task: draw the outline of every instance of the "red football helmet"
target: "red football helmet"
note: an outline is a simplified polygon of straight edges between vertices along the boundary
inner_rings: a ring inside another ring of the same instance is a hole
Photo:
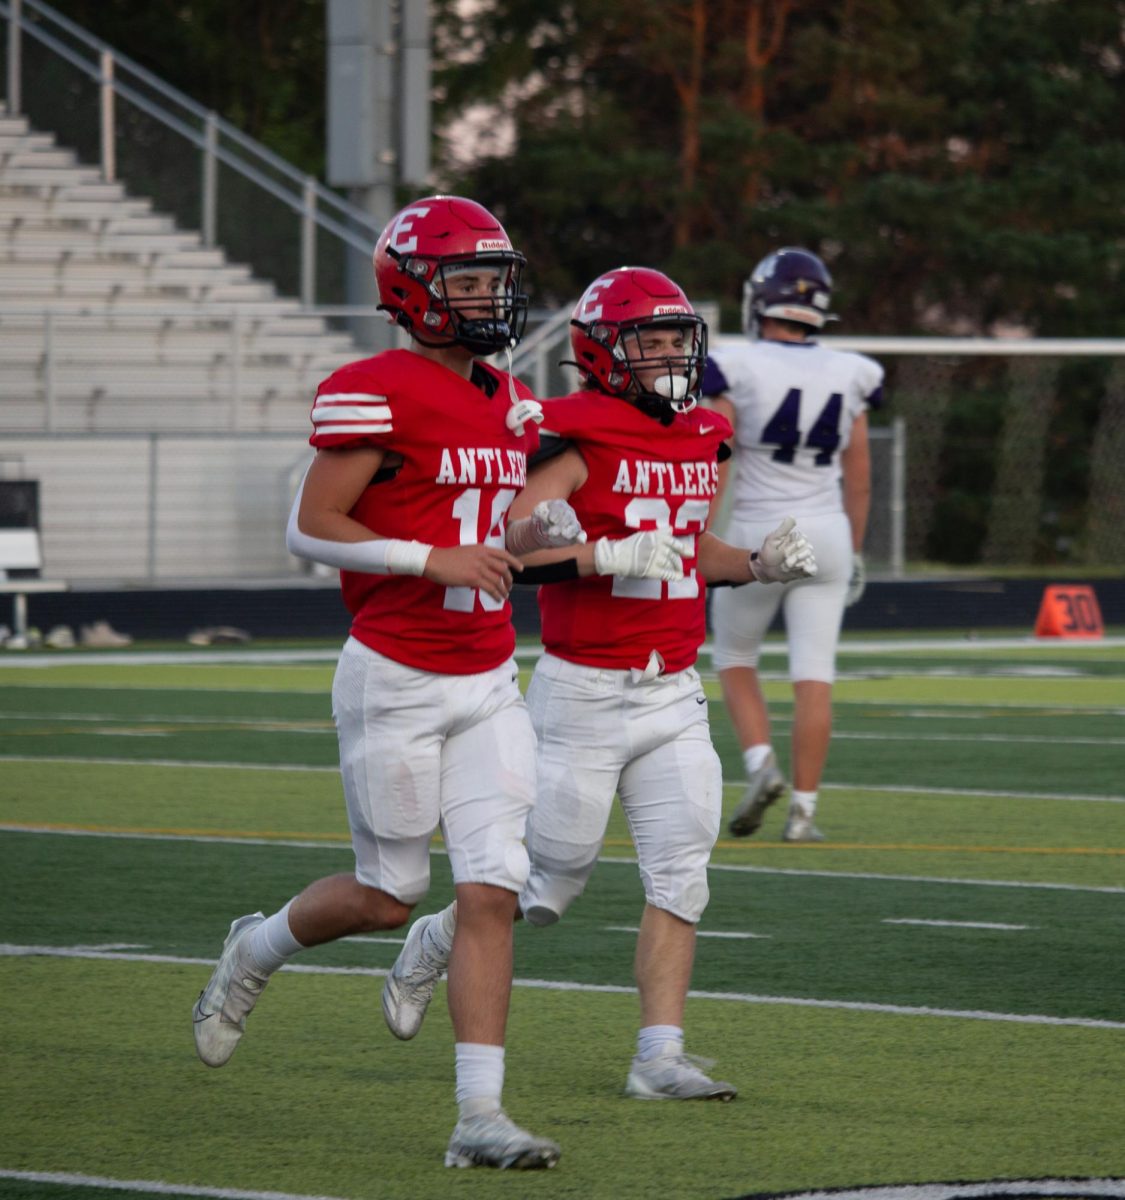
[[[391,219],[378,240],[372,260],[382,309],[424,346],[438,347],[457,344],[484,356],[517,344],[526,322],[528,299],[519,289],[525,257],[514,250],[502,225],[489,211],[476,202],[456,196],[438,195],[414,201]],[[499,272],[499,288],[490,298],[447,298],[446,276],[478,266]],[[486,304],[491,311],[481,315]]]
[[[589,286],[575,308],[571,321],[571,342],[577,366],[588,383],[602,391],[628,400],[668,425],[677,413],[694,409],[706,354],[706,324],[695,312],[682,289],[664,274],[653,269],[622,267],[603,274]],[[668,328],[684,331],[684,348],[671,356],[662,351],[648,358],[642,344],[641,331]],[[655,367],[661,371],[646,389],[637,374],[639,368],[647,373]]]

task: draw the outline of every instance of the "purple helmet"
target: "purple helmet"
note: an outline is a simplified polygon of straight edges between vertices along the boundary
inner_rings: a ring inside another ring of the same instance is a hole
[[[743,288],[743,326],[747,333],[755,334],[763,316],[789,321],[820,330],[827,321],[839,319],[829,311],[832,287],[832,279],[823,261],[813,253],[802,248],[786,247],[775,251],[758,263]]]

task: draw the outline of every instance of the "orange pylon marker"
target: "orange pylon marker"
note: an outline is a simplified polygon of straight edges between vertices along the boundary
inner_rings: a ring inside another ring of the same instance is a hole
[[[1036,637],[1083,638],[1101,638],[1104,634],[1104,626],[1098,603],[1093,588],[1087,585],[1050,585],[1044,591],[1034,631]]]

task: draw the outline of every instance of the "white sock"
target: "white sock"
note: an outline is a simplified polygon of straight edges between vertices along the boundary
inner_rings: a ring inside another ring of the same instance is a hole
[[[500,1110],[504,1077],[504,1047],[487,1044],[457,1042],[455,1046],[456,1084],[455,1097],[459,1106],[461,1116],[466,1117]]]
[[[437,915],[438,919],[430,922],[423,937],[425,950],[434,957],[447,962],[451,953],[456,924],[456,902],[454,901]]]
[[[794,790],[791,792],[790,811],[792,815],[811,820],[815,814],[819,792],[815,791],[805,792]]]
[[[684,1036],[682,1028],[669,1025],[653,1025],[639,1029],[637,1040],[637,1057],[643,1061],[654,1057],[662,1052],[668,1042],[675,1042],[682,1050]]]
[[[764,764],[771,751],[771,743],[760,743],[748,747],[743,753],[744,762],[747,775],[751,775],[760,769]]]
[[[253,963],[261,968],[267,975],[277,970],[291,957],[305,948],[293,935],[289,925],[288,914],[293,901],[291,899],[283,908],[252,930],[247,940],[246,949]]]

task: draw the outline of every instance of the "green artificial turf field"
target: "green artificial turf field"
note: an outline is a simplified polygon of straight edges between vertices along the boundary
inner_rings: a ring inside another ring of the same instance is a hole
[[[732,1105],[635,1103],[621,1095],[638,1018],[630,964],[643,899],[624,823],[616,813],[590,889],[555,928],[518,928],[505,1103],[514,1118],[563,1145],[557,1170],[531,1174],[444,1170],[441,1156],[455,1117],[451,1033],[440,995],[418,1039],[403,1045],[383,1027],[378,992],[404,933],[399,930],[303,953],[271,983],[231,1064],[211,1071],[195,1060],[187,1018],[233,916],[276,908],[310,880],[351,866],[329,706],[331,662],[240,661],[240,655],[60,655],[0,661],[0,994],[6,1045],[0,1083],[0,1197],[209,1196],[237,1200],[275,1196],[381,1200],[402,1197],[720,1198],[899,1185],[895,1197],[924,1196],[905,1185],[962,1180],[939,1195],[993,1194],[1004,1180],[1031,1180],[1008,1195],[1125,1195],[1125,966],[1125,651],[1114,642],[1076,647],[870,641],[841,655],[834,743],[817,820],[830,840],[802,847],[781,843],[782,804],[753,839],[720,838],[687,1015],[688,1050],[717,1060],[713,1073],[741,1089]],[[708,681],[714,738],[725,763],[727,811],[739,801],[740,758],[713,678]],[[780,674],[767,684],[779,755],[786,761],[791,694]],[[435,840],[428,912],[452,897],[447,860]]]

